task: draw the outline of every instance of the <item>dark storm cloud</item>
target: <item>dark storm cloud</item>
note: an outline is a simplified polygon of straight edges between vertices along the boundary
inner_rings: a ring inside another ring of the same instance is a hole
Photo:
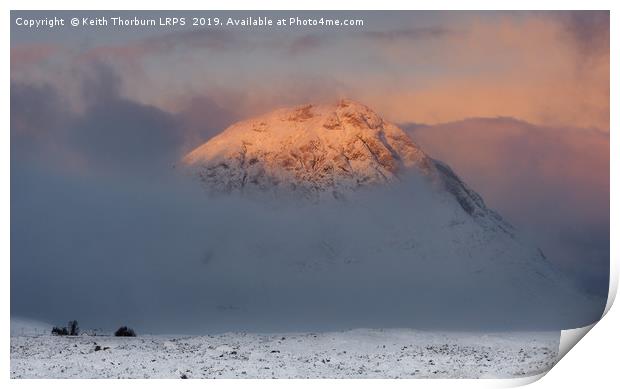
[[[119,99],[122,86],[122,79],[118,73],[111,67],[99,61],[91,61],[86,66],[77,69],[75,73],[79,80],[81,98],[87,107],[92,107],[102,102]]]
[[[77,164],[76,168],[91,171],[102,171],[121,175],[160,171],[175,164],[189,148],[195,147],[230,124],[234,118],[230,112],[220,107],[207,96],[191,98],[179,113],[170,113],[153,106],[133,101],[121,96],[122,81],[112,69],[100,63],[93,63],[88,72],[79,73],[83,110],[78,112],[70,110],[66,99],[51,85],[31,85],[12,81],[11,108],[11,140],[15,159],[32,158],[40,163]]]
[[[210,97],[206,95],[197,95],[192,97],[183,104],[183,108],[177,115],[182,124],[185,134],[184,152],[201,144],[217,134],[234,122],[241,119],[240,117],[226,108],[221,106]]]
[[[29,146],[40,146],[54,142],[54,138],[62,128],[66,126],[71,115],[65,108],[65,103],[62,98],[51,85],[37,85],[11,81],[10,101],[11,121],[11,136],[12,148],[17,152],[29,152]]]
[[[136,166],[147,168],[148,164],[156,163],[152,168],[161,168],[158,163],[163,162],[173,163],[182,139],[178,123],[173,116],[156,108],[121,99],[103,100],[91,108],[84,115],[76,120],[71,134],[73,146],[95,164],[112,165],[119,170]]]
[[[588,57],[602,55],[608,55],[610,47],[610,15],[609,11],[571,11],[560,13],[559,17],[566,29],[572,36],[578,49],[583,56]]]
[[[91,166],[97,168],[111,169],[116,172],[123,172],[139,170],[156,170],[173,163],[178,156],[180,146],[182,142],[182,130],[179,125],[180,121],[171,114],[154,107],[129,100],[120,95],[122,80],[108,66],[97,63],[90,68],[90,72],[84,75],[81,81],[82,94],[85,105],[84,111],[75,115],[67,132],[66,145],[81,156]]]

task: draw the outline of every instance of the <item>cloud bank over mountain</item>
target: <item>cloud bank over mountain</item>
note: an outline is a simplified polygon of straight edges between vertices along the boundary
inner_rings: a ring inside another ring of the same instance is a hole
[[[456,328],[554,328],[559,321],[582,324],[596,319],[604,301],[567,294],[541,293],[536,299],[557,299],[526,308],[515,294],[498,292],[515,282],[523,293],[536,293],[540,288],[509,280],[480,263],[486,256],[474,247],[462,252],[458,243],[437,243],[436,238],[446,234],[445,228],[461,229],[458,215],[453,224],[441,222],[464,212],[456,200],[447,210],[433,201],[433,191],[413,178],[403,181],[403,186],[362,195],[348,205],[336,201],[324,207],[282,207],[269,202],[262,204],[240,198],[210,198],[172,162],[185,152],[183,138],[175,137],[184,118],[107,94],[82,113],[53,113],[50,117],[64,123],[78,123],[82,126],[60,126],[52,132],[70,129],[61,143],[68,148],[59,154],[53,146],[42,153],[20,152],[12,157],[12,247],[16,260],[12,267],[13,314],[59,322],[78,314],[87,326],[111,326],[123,319],[154,332],[173,328],[194,333],[207,330],[246,329],[345,328],[349,326],[408,326],[431,327],[453,322]],[[58,107],[62,105],[35,95],[53,96],[49,89],[26,90],[16,95]],[[27,117],[14,116],[23,131],[12,140],[23,147],[40,144],[26,135]],[[136,155],[128,152],[126,143],[152,132],[155,136]],[[455,240],[471,241],[483,231],[468,223]],[[446,264],[436,258],[471,258],[446,272]],[[528,312],[538,320],[521,315],[498,315],[508,303],[514,312]],[[74,131],[86,131],[98,140],[90,147]],[[413,248],[427,260],[402,262]],[[133,124],[106,132],[108,115],[114,119],[109,124]],[[558,313],[548,307],[574,307],[575,311]],[[75,165],[61,157],[68,155],[86,163]],[[464,308],[479,303],[475,317]],[[519,278],[520,270],[513,269],[511,277]],[[490,288],[485,292],[475,287],[482,284]],[[417,236],[420,241],[409,241],[406,236]],[[451,251],[437,254],[436,247]],[[458,279],[465,271],[472,276]]]
[[[587,290],[602,296],[607,296],[609,271],[609,146],[609,134],[597,130],[542,127],[510,118],[476,118],[432,126],[422,125],[405,126],[413,139],[435,157],[447,162],[471,185],[482,193],[488,204],[503,214],[542,247],[547,255],[563,269],[578,279]]]

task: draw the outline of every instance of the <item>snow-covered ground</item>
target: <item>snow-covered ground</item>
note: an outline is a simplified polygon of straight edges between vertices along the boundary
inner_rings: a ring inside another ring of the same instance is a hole
[[[560,332],[514,333],[446,333],[417,331],[406,329],[374,330],[359,329],[343,332],[271,334],[230,333],[206,336],[140,336],[136,338],[119,338],[103,336],[58,337],[49,335],[35,336],[11,336],[11,378],[17,378],[436,378],[501,378],[529,376],[550,369],[556,361]]]

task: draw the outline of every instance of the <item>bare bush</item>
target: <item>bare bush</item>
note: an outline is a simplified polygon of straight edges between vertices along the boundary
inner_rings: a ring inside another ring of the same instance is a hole
[[[69,332],[66,327],[55,327],[57,326],[53,327],[51,333],[54,335],[61,336],[65,336],[69,334]]]
[[[126,326],[122,326],[122,327],[115,331],[114,335],[118,337],[135,337],[136,335],[135,331],[132,329]]]

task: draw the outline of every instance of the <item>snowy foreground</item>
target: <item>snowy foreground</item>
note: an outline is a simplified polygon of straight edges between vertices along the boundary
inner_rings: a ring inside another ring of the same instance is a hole
[[[373,330],[362,329],[343,332],[274,334],[229,333],[209,336],[140,336],[136,338],[118,338],[103,336],[56,337],[51,335],[11,337],[11,378],[437,378],[502,378],[530,376],[550,369],[555,362],[559,343],[559,332],[486,334],[429,332],[408,330]]]

